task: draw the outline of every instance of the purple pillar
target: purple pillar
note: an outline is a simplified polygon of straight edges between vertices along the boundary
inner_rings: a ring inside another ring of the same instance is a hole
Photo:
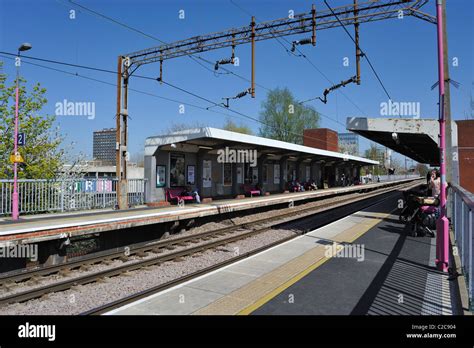
[[[14,178],[12,204],[12,220],[19,220],[19,204],[18,189],[17,176],[18,167],[16,161],[14,164]],[[15,107],[15,111],[14,134],[14,154],[16,155],[18,148],[18,120],[19,98],[19,80],[18,67],[17,69],[16,90]]]
[[[445,150],[446,138],[445,129],[444,106],[445,83],[444,74],[444,58],[443,35],[442,4],[442,0],[436,0],[437,24],[438,61],[439,89],[439,114],[440,136],[440,180],[441,185],[440,200],[440,216],[437,222],[436,249],[436,265],[438,270],[447,272],[449,259],[449,222],[446,213],[446,190],[447,186],[446,179],[446,167]]]

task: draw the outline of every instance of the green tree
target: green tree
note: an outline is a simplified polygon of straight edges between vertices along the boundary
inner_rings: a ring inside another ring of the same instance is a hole
[[[260,120],[263,124],[260,128],[260,136],[298,144],[303,144],[303,130],[306,128],[318,128],[320,116],[318,112],[313,107],[300,104],[293,96],[288,88],[276,88],[268,92],[266,100],[262,104],[262,109],[260,113]]]
[[[18,148],[26,164],[19,167],[18,178],[35,179],[50,179],[56,177],[62,165],[64,152],[59,148],[62,139],[57,128],[53,130],[53,123],[56,118],[52,115],[40,115],[41,110],[47,102],[45,89],[38,83],[34,85],[31,91],[27,91],[25,79],[20,78],[19,109],[19,132],[25,133],[26,145]],[[7,86],[7,78],[6,74],[0,74],[0,134],[1,138],[0,147],[0,178],[7,179],[13,178],[13,166],[10,162],[9,158],[14,149],[14,127],[15,105],[15,80],[11,81],[13,85]],[[1,67],[4,62],[0,62]]]
[[[253,135],[253,131],[249,127],[244,124],[240,124],[238,125],[229,118],[227,118],[225,123],[222,129],[230,131],[244,134]]]
[[[429,170],[428,166],[424,164],[418,163],[415,168],[415,171],[419,173],[421,177],[426,177],[427,174]]]
[[[364,157],[368,159],[379,161],[379,165],[373,167],[374,171],[373,174],[376,175],[382,175],[386,174],[386,172],[384,166],[384,150],[378,147],[375,143],[371,143],[369,149],[366,149],[364,153]],[[372,171],[373,170],[369,167],[368,171]]]

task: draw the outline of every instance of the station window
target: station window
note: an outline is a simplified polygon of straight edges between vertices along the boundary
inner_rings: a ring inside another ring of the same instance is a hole
[[[223,185],[226,186],[231,186],[232,184],[232,164],[230,163],[223,163]]]
[[[290,182],[297,179],[296,166],[294,162],[287,161],[287,181]]]
[[[263,183],[265,183],[266,184],[268,180],[268,165],[266,164],[264,164],[262,168],[262,179]]]
[[[250,163],[244,163],[243,168],[244,166],[244,183],[251,183],[252,181],[252,170],[251,172],[252,167],[248,164]]]
[[[249,183],[254,184],[258,182],[258,169],[255,165],[255,167],[253,167],[248,163],[244,163],[244,179],[245,183]]]
[[[170,153],[170,186],[185,186],[185,155],[181,153]]]

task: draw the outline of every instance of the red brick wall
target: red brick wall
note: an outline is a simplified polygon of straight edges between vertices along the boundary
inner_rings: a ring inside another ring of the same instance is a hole
[[[319,128],[315,129],[304,129],[304,136],[303,145],[310,147],[333,151],[339,152],[338,145],[338,133],[330,129],[324,128]]]
[[[467,190],[474,193],[474,120],[464,120],[460,121],[456,121],[457,125],[458,135],[458,157],[459,163],[460,185]]]

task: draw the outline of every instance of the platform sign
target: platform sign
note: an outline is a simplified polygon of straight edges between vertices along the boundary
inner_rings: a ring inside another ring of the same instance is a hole
[[[112,192],[112,182],[111,180],[103,179],[99,179],[97,182],[96,186],[97,192],[103,192],[101,193],[108,192]]]
[[[83,187],[84,192],[96,192],[96,181],[90,180],[86,180],[84,183]]]
[[[13,163],[23,163],[24,161],[24,160],[20,153],[18,152],[15,153],[10,155],[10,162]]]
[[[157,165],[156,168],[156,186],[157,188],[166,186],[166,166],[164,165]]]
[[[202,160],[202,187],[204,187],[209,188],[207,187],[212,187],[212,162],[208,160],[204,160],[203,162]]]
[[[18,146],[25,146],[26,142],[25,133],[23,132],[19,133],[18,132],[17,141]]]
[[[203,181],[202,185],[204,188],[208,188],[212,187],[212,162],[209,160],[203,160],[203,175],[202,179]]]
[[[187,168],[187,184],[190,185],[195,185],[195,166],[193,165],[188,165]]]

